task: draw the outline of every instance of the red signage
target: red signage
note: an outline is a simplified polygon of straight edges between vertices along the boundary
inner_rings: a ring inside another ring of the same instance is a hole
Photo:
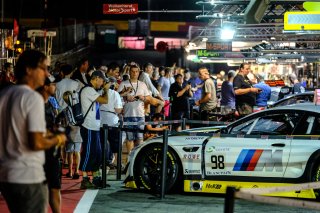
[[[269,85],[270,87],[281,86],[285,86],[285,84],[283,80],[265,80],[265,83]]]
[[[103,14],[137,14],[138,12],[138,4],[103,4]]]

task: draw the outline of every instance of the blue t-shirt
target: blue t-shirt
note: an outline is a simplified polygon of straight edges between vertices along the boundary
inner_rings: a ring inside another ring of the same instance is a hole
[[[233,109],[235,109],[235,94],[233,86],[233,83],[232,83],[228,81],[224,81],[222,84],[221,89],[221,96],[220,105],[223,106],[228,106],[232,108]]]
[[[192,78],[189,80],[191,83],[191,85],[193,88],[197,86],[198,85],[203,84],[203,81],[198,77],[194,77],[196,78]],[[202,88],[198,88],[194,93],[193,95],[193,99],[196,101],[201,99],[202,92]]]
[[[165,77],[161,77],[158,81],[158,83],[161,88],[161,93],[164,100],[168,100],[170,99],[169,96],[169,91],[171,83],[170,84],[170,79]]]
[[[261,82],[259,83],[254,85],[255,88],[258,88],[262,90],[262,92],[258,93],[256,99],[256,105],[260,107],[263,107],[267,106],[267,101],[270,99],[271,95],[271,87],[263,82]]]
[[[294,84],[292,93],[294,94],[301,93],[305,92],[305,88],[302,83],[298,83]]]
[[[50,96],[48,100],[53,107],[55,109],[59,109],[60,107],[55,97],[51,96]]]

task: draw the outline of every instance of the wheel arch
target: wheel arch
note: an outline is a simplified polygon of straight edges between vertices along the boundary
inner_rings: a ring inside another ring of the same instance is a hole
[[[310,157],[306,165],[306,168],[304,173],[302,177],[305,181],[311,181],[312,174],[316,165],[320,163],[320,149],[319,149],[315,151]]]

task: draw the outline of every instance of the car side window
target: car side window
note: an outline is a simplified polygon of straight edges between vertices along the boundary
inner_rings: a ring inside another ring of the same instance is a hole
[[[282,114],[267,115],[259,118],[259,120],[255,123],[250,132],[246,133],[248,134],[253,135],[291,135],[296,126],[299,120],[299,118],[298,114],[292,113],[280,113]]]
[[[247,133],[250,129],[250,128],[256,119],[257,118],[255,118],[240,124],[236,126],[231,129],[230,134],[247,134]]]
[[[316,117],[310,116],[307,120],[310,125],[308,126],[310,126],[307,131],[306,134],[309,135],[320,135],[320,117]]]
[[[298,102],[296,98],[289,98],[289,99],[282,102],[277,105],[278,106],[284,106],[294,104]]]

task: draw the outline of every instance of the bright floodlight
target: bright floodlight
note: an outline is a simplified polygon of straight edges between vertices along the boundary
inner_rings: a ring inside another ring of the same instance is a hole
[[[235,32],[235,30],[233,29],[227,28],[223,28],[222,27],[221,32],[220,38],[225,40],[229,39],[233,39]]]

